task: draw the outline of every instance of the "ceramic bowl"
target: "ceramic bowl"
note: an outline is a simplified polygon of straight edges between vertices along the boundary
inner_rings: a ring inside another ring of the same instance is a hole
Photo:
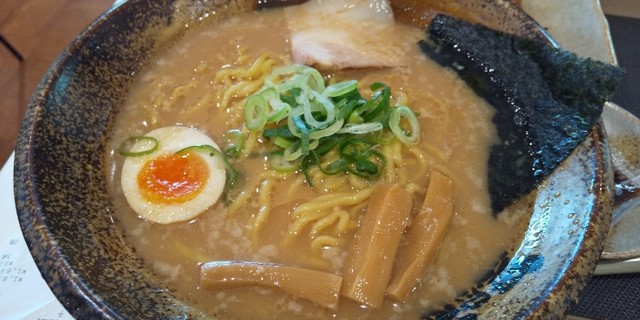
[[[86,319],[182,319],[203,317],[201,313],[178,299],[152,276],[117,227],[112,216],[114,210],[107,191],[105,149],[115,117],[128,92],[128,86],[156,49],[201,18],[212,20],[224,19],[242,11],[255,10],[260,6],[279,5],[284,1],[182,1],[131,0],[120,4],[103,15],[69,45],[50,68],[30,101],[18,140],[15,161],[15,190],[18,215],[25,238],[42,275],[58,299],[74,317]],[[581,290],[595,269],[609,225],[612,203],[610,190],[611,174],[607,145],[602,126],[598,124],[591,134],[539,189],[529,227],[520,246],[510,255],[505,257],[484,281],[442,309],[444,318],[561,318],[576,301]],[[517,7],[507,0],[490,1],[460,1],[465,17],[513,33],[545,40],[545,35],[537,25]],[[443,2],[394,1],[400,20],[424,26]]]

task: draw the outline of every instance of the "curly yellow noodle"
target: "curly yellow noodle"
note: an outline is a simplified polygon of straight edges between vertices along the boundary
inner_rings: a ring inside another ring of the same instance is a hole
[[[263,81],[244,81],[233,84],[226,89],[223,94],[219,101],[219,106],[226,108],[231,108],[236,106],[229,106],[231,100],[238,98],[245,98],[251,94],[257,92],[259,88],[263,85]],[[238,104],[239,107],[243,104]]]
[[[285,239],[285,243],[291,243],[294,237],[301,233],[302,229],[304,229],[307,225],[324,217],[328,213],[321,211],[314,212],[310,212],[300,217],[296,218],[293,222],[289,227],[288,235]]]
[[[332,209],[338,206],[351,206],[360,203],[369,199],[373,191],[373,188],[369,188],[362,190],[355,193],[345,192],[323,195],[299,206],[294,210],[292,215],[297,219],[310,213],[319,211]]]
[[[319,188],[320,187],[325,190],[332,191],[337,191],[345,187],[345,183],[347,182],[347,178],[342,174],[338,175],[328,176],[323,175],[313,180],[316,181],[320,180]]]
[[[194,88],[196,84],[196,80],[192,80],[183,85],[175,87],[172,91],[171,95],[169,97],[169,102],[170,100],[173,104],[178,98],[186,96],[190,90]]]
[[[362,189],[370,187],[370,183],[364,179],[354,175],[347,175],[347,179],[348,181],[350,186],[357,189]]]
[[[255,80],[256,75],[264,76],[266,72],[270,72],[277,62],[269,57],[268,54],[263,54],[257,58],[249,69],[245,70],[241,77]]]
[[[325,174],[316,166],[315,166],[308,170],[310,176],[315,186],[323,190],[332,191],[339,191],[353,188],[362,189],[356,185],[352,184],[350,186],[350,177],[342,174],[332,175],[329,176]],[[334,150],[332,150],[324,156],[320,166],[327,167],[332,162],[339,159],[338,153]],[[358,183],[356,184],[360,185],[362,184]]]
[[[290,187],[287,192],[286,197],[286,201],[291,201],[297,199],[297,193],[300,188],[305,187],[306,187],[307,182],[306,184],[305,177],[301,175],[300,175],[292,182]]]
[[[337,247],[342,245],[342,241],[338,238],[326,235],[322,235],[322,236],[317,237],[312,240],[311,245],[312,249],[316,250],[320,250],[324,247]]]
[[[342,210],[335,210],[324,217],[319,219],[312,225],[310,233],[311,237],[316,237],[319,233],[332,225],[337,221],[337,225],[336,225],[338,233],[342,233],[347,231],[351,218],[349,212]]]
[[[238,64],[244,64],[248,63],[251,59],[251,57],[243,52],[247,51],[246,50],[246,48],[240,48],[238,51],[238,56],[235,63]]]
[[[259,189],[261,194],[262,190],[257,187],[259,184],[261,189],[264,187],[264,181],[270,180],[268,188],[268,193],[266,195],[260,194],[260,199],[259,202],[260,206],[267,202],[263,202],[262,197],[267,197],[271,190],[273,183],[278,180],[284,179],[286,175],[273,172],[269,171],[253,177],[246,183],[245,187],[234,199],[233,203],[229,206],[228,210],[228,214],[231,215],[235,214],[240,209],[248,205],[249,199],[255,192],[256,189]],[[263,190],[267,191],[267,189]]]
[[[383,155],[387,158],[387,162],[386,167],[383,173],[382,179],[387,182],[390,182],[395,180],[397,175],[395,161],[388,161],[390,160],[394,160],[392,159],[394,156],[393,149],[391,144],[387,144],[382,146],[382,151]]]
[[[364,209],[367,205],[368,207],[368,202],[366,201],[359,203],[353,206],[350,211],[353,213],[362,212],[364,212]]]
[[[317,219],[311,226],[310,235],[312,238],[316,238],[320,232],[332,225],[340,219],[340,216],[339,216],[337,211],[334,211],[330,213],[321,218]]]
[[[397,166],[401,166],[405,161],[404,157],[402,152],[404,144],[402,144],[399,140],[395,139],[391,144],[389,144],[391,151],[391,157],[387,159],[391,161]]]
[[[277,63],[277,58],[273,57],[273,54],[269,53],[263,53],[254,60],[248,68],[244,67],[237,67],[233,68],[228,66],[219,71],[214,78],[214,83],[222,83],[231,82],[235,79],[248,80],[252,80],[258,74],[270,73],[272,69]],[[251,59],[248,55],[240,54],[234,63],[237,65],[242,65],[246,63]],[[279,56],[280,61],[285,59]]]
[[[356,227],[358,223],[352,222],[351,215],[348,211],[338,209],[333,211],[328,214],[321,211],[310,213],[302,217],[295,220],[290,227],[289,232],[284,242],[287,244],[291,243],[296,236],[301,233],[305,227],[311,224],[311,229],[310,234],[312,241],[316,241],[317,238],[328,237],[325,235],[319,235],[320,232],[335,224],[338,234],[342,234]],[[330,237],[332,238],[339,239],[336,237]]]
[[[235,214],[238,210],[248,203],[248,199],[252,194],[253,193],[246,190],[244,190],[237,195],[231,204],[228,209],[228,214],[231,215]]]
[[[243,151],[242,156],[246,158],[247,157],[248,157],[255,152],[255,150],[259,144],[260,133],[256,131],[250,131],[247,129],[243,127],[242,132],[246,137],[244,150]]]
[[[308,170],[308,174],[311,180],[314,184],[315,185],[324,183],[323,182],[323,178],[324,180],[325,176],[317,167],[313,167],[312,169]]]
[[[421,168],[426,168],[427,166],[427,158],[424,153],[419,148],[415,146],[412,146],[408,148],[408,150],[414,157],[418,162]],[[436,148],[432,146],[427,144],[427,148],[428,147],[436,151],[438,150]]]
[[[257,238],[257,234],[268,219],[271,208],[271,193],[274,183],[272,179],[266,178],[262,183],[259,190],[259,209],[253,220],[251,227],[255,238]]]
[[[418,147],[413,146],[408,148],[409,153],[413,155],[413,158],[416,160],[418,164],[418,168],[415,174],[419,176],[423,176],[427,175],[428,169],[427,157],[425,155]]]
[[[237,127],[243,124],[243,108],[246,97],[258,91],[263,86],[265,77],[269,75],[274,68],[289,61],[285,56],[275,54],[267,52],[263,53],[256,58],[252,60],[248,55],[244,54],[245,49],[240,48],[234,65],[225,65],[216,74],[213,78],[213,83],[219,87],[217,95],[217,103],[218,107],[228,110],[224,113],[229,117],[225,120],[230,126]]]
[[[197,74],[203,74],[208,73],[212,71],[210,64],[202,62],[199,66],[194,69],[194,72]]]

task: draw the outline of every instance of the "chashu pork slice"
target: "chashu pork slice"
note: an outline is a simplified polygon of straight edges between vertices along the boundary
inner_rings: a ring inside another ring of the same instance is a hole
[[[288,28],[291,34],[290,42],[294,62],[311,66],[322,69],[334,69],[384,67],[394,67],[401,66],[402,49],[396,45],[391,33],[394,25],[394,16],[388,1],[382,0],[355,0],[349,1],[327,0],[312,0],[304,4],[285,8],[285,12]]]

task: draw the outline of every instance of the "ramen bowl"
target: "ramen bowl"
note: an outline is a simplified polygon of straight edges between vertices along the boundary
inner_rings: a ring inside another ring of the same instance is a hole
[[[115,221],[114,208],[108,189],[107,174],[111,170],[105,156],[114,121],[129,91],[132,81],[153,56],[155,50],[166,45],[200,20],[221,21],[242,12],[280,5],[281,1],[159,1],[131,0],[114,7],[97,20],[68,46],[51,67],[30,101],[18,140],[15,161],[15,195],[20,223],[30,250],[44,278],[65,308],[75,317],[97,319],[166,319],[207,318],[202,312],[177,296],[148,269]],[[445,306],[439,314],[445,318],[561,318],[578,299],[581,291],[591,276],[598,261],[609,226],[612,208],[610,159],[603,125],[596,125],[583,143],[538,187],[529,224],[521,242],[473,287]],[[463,9],[449,12],[518,35],[549,41],[541,28],[510,1],[459,1]],[[424,27],[436,11],[445,9],[435,4],[399,1],[392,3],[399,20]]]

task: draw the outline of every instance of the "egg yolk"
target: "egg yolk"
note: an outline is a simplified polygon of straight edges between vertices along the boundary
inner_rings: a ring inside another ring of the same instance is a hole
[[[209,176],[209,169],[207,163],[199,154],[191,152],[177,154],[167,154],[163,156],[155,158],[149,161],[144,165],[137,178],[138,185],[144,197],[155,203],[182,203],[193,199],[198,195],[205,185]]]

